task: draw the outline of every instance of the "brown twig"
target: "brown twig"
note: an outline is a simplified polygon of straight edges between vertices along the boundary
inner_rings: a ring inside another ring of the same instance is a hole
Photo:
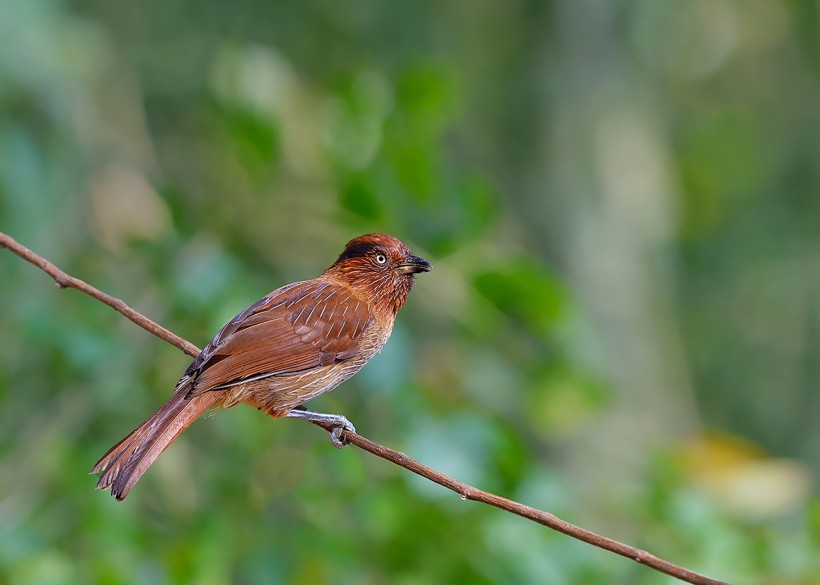
[[[40,268],[54,279],[57,288],[72,288],[83,292],[109,306],[150,333],[168,342],[189,355],[196,357],[201,351],[197,346],[171,332],[132,308],[121,300],[105,293],[81,280],[69,275],[50,262],[19,243],[5,233],[0,232],[0,247],[6,248],[18,256]]]
[[[728,585],[727,583],[704,576],[674,564],[652,554],[574,525],[546,512],[473,487],[432,469],[399,452],[372,441],[356,433],[345,431],[344,436],[346,442],[397,465],[455,492],[463,499],[484,503],[526,518],[589,544],[628,558],[683,581],[697,585]],[[67,274],[48,261],[17,242],[9,236],[0,231],[0,245],[43,270],[53,278],[59,288],[74,288],[108,305],[152,334],[170,343],[190,355],[195,357],[200,351],[195,345],[169,331],[130,307],[119,299],[113,297],[78,279]],[[326,426],[318,424],[327,430],[332,430]]]
[[[699,585],[728,585],[727,583],[704,576],[674,564],[648,552],[606,537],[572,524],[549,513],[471,486],[426,466],[402,453],[379,444],[357,434],[345,431],[342,439],[359,448],[393,463],[459,494],[462,499],[484,503],[528,519],[597,547],[631,559],[637,562],[687,582]]]

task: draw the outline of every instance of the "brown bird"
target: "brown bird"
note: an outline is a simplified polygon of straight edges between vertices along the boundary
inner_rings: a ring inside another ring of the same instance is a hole
[[[123,500],[141,476],[171,442],[210,407],[230,407],[244,402],[274,417],[299,418],[333,425],[332,442],[342,448],[343,430],[356,431],[344,416],[318,413],[299,408],[303,403],[334,388],[355,374],[382,349],[390,336],[397,313],[405,303],[416,273],[430,271],[431,265],[425,260],[413,255],[407,246],[395,237],[383,234],[367,234],[351,240],[333,265],[315,279],[290,284],[275,290],[239,314],[221,329],[189,366],[177,384],[172,398],[147,420],[108,451],[92,469],[90,473],[102,473],[96,487],[110,490],[117,500]]]

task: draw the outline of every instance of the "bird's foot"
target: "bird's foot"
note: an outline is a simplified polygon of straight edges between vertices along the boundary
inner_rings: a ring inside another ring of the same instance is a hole
[[[295,409],[288,412],[285,416],[288,418],[297,418],[332,427],[330,432],[332,444],[338,448],[343,448],[347,443],[344,437],[344,431],[355,433],[356,431],[354,425],[343,415],[319,413],[301,409]]]

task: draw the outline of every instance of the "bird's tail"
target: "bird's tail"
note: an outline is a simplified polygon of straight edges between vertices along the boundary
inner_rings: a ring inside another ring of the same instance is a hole
[[[197,418],[216,402],[221,393],[217,392],[208,392],[192,397],[182,388],[152,416],[109,450],[92,469],[90,473],[101,473],[96,488],[103,490],[111,488],[111,493],[118,500],[123,500],[143,474],[170,443]]]

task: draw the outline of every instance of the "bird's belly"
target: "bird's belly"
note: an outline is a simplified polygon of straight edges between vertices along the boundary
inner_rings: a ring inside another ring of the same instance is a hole
[[[361,356],[361,357],[302,372],[274,375],[242,383],[225,390],[226,394],[220,405],[226,408],[243,402],[264,411],[274,417],[283,416],[291,409],[335,388],[358,372],[369,360],[371,356]]]

